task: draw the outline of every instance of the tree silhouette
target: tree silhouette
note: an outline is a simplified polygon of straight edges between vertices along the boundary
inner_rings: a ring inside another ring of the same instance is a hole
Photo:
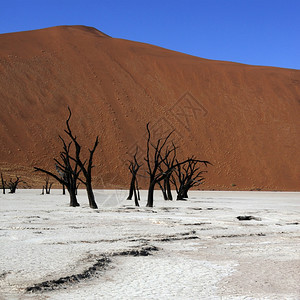
[[[65,141],[60,135],[59,137],[63,144],[63,150],[60,154],[61,161],[54,159],[56,163],[56,168],[58,175],[57,175],[52,172],[36,167],[34,167],[36,171],[40,171],[45,173],[51,176],[61,183],[64,187],[65,185],[70,195],[70,206],[79,206],[76,195],[77,195],[78,181],[82,182],[86,187],[90,207],[94,209],[97,208],[92,187],[92,179],[93,157],[95,151],[99,143],[98,137],[97,135],[93,148],[90,150],[89,148],[89,158],[83,161],[81,157],[81,145],[77,142],[77,137],[73,134],[69,123],[72,115],[71,109],[68,106],[69,115],[66,121],[66,128],[64,131],[71,140],[67,145]],[[71,146],[74,145],[75,149],[75,155],[70,155]],[[80,173],[82,173],[84,178],[79,177]]]
[[[17,175],[15,180],[10,179],[10,180],[7,184],[7,186],[9,189],[11,194],[15,193],[18,185],[21,181],[22,182],[18,176]]]
[[[206,166],[211,162],[198,160],[192,157],[192,158],[187,159],[184,163],[180,164],[176,159],[176,164],[173,172],[171,178],[171,180],[174,185],[176,189],[177,195],[177,200],[183,200],[188,198],[188,192],[192,187],[200,185],[205,179],[203,174],[207,172],[200,169],[203,164]]]
[[[172,150],[170,154],[168,156],[168,154],[170,147],[168,146],[166,147],[165,158],[162,165],[160,168],[161,173],[165,173],[166,175],[162,181],[162,182],[163,183],[159,182],[158,183],[162,191],[164,199],[167,200],[173,200],[171,189],[170,179],[173,171],[176,160],[176,150],[177,148],[173,142],[172,143],[171,150]]]
[[[89,202],[89,206],[94,209],[98,209],[95,199],[92,187],[92,176],[93,160],[93,156],[96,149],[99,143],[99,139],[98,136],[97,136],[92,149],[89,149],[89,156],[88,160],[84,160],[84,162],[81,158],[81,146],[78,142],[76,136],[74,136],[71,130],[69,123],[72,114],[70,108],[68,107],[69,112],[69,116],[66,122],[67,128],[65,131],[68,136],[70,137],[73,142],[75,146],[76,152],[75,158],[71,157],[71,159],[75,161],[77,163],[81,170],[84,177],[84,179],[80,178],[79,177],[79,181],[83,183],[86,187]],[[86,165],[87,162],[87,167]]]
[[[78,163],[71,158],[70,153],[70,149],[73,142],[66,143],[64,139],[60,135],[59,137],[61,140],[63,145],[63,149],[60,153],[60,160],[53,158],[56,164],[56,168],[58,175],[52,172],[38,167],[34,167],[35,170],[42,172],[52,177],[66,187],[69,193],[70,199],[70,206],[75,207],[79,206],[77,199],[76,193],[77,187],[77,181],[81,170],[78,165]]]
[[[147,169],[147,173],[149,176],[149,183],[148,192],[147,207],[153,207],[154,196],[154,192],[155,186],[167,177],[172,172],[172,168],[166,169],[163,168],[163,165],[167,159],[171,156],[175,149],[174,147],[166,147],[173,132],[172,130],[165,138],[160,138],[154,142],[152,142],[152,138],[151,133],[149,127],[149,122],[146,126],[147,132],[146,155],[144,159],[146,161]]]
[[[129,165],[128,167],[131,174],[132,175],[130,184],[129,195],[127,199],[127,200],[131,200],[134,194],[135,206],[139,206],[140,195],[139,192],[138,183],[137,174],[141,166],[138,162],[137,160],[137,156],[138,148],[136,148],[136,151],[131,161],[129,161]]]

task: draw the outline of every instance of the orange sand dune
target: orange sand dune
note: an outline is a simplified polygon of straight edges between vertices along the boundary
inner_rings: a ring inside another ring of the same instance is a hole
[[[126,161],[137,145],[145,149],[145,125],[150,120],[153,131],[166,132],[175,128],[174,137],[180,147],[178,151],[182,157],[194,154],[198,157],[212,162],[203,189],[244,190],[254,189],[273,190],[300,190],[300,71],[296,70],[254,66],[202,59],[147,44],[112,38],[93,28],[81,26],[63,26],[40,30],[0,35],[0,162],[0,169],[5,176],[20,175],[32,186],[39,186],[43,175],[32,172],[34,165],[53,169],[53,159],[62,148],[57,134],[63,134],[64,124],[67,114],[67,104],[73,111],[71,125],[79,140],[87,147],[92,146],[96,135],[100,135],[100,144],[95,154],[94,187],[127,187],[129,179]]]

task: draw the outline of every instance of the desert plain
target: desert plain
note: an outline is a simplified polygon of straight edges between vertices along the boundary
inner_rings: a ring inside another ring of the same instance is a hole
[[[53,190],[51,195],[40,195],[40,190],[20,190],[15,194],[0,195],[0,240],[1,244],[0,299],[204,299],[299,299],[300,237],[299,223],[300,205],[300,192],[241,192],[191,191],[189,201],[165,201],[156,190],[154,208],[145,208],[146,191],[142,191],[141,207],[135,207],[133,201],[126,200],[127,190],[96,190],[95,193],[99,209],[93,210],[88,207],[85,192],[80,189],[78,199],[82,207],[74,208],[68,206],[68,197],[61,194],[61,190]],[[238,220],[242,216],[252,216],[252,220]]]

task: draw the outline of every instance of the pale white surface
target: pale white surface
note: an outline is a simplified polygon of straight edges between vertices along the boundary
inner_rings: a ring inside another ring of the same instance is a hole
[[[146,208],[143,200],[140,208],[134,208],[133,201],[126,201],[127,191],[95,191],[99,210],[93,210],[88,207],[85,192],[80,190],[78,199],[82,207],[74,208],[68,207],[68,196],[63,196],[60,191],[54,190],[51,195],[41,195],[39,190],[18,190],[16,195],[0,195],[0,299],[200,299],[300,299],[300,242],[300,193],[258,192],[190,192],[190,201],[163,201],[159,192],[155,193],[155,208]],[[24,294],[25,288],[44,281],[57,279],[84,271],[94,264],[98,258],[118,251],[141,247],[145,242],[149,245],[158,246],[160,250],[147,257],[117,256],[111,257],[112,262],[109,268],[96,276],[76,284],[68,285],[61,289],[42,293]],[[235,218],[240,215],[251,215],[261,218],[261,221],[239,221]],[[146,192],[142,192],[142,199],[146,197]],[[190,236],[198,239],[182,239]],[[167,237],[171,240],[161,241]]]

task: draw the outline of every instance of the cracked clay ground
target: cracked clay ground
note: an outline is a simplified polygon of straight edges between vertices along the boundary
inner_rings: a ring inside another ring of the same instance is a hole
[[[300,299],[299,283],[300,279],[300,193],[258,192],[191,192],[189,201],[163,201],[159,192],[155,194],[154,208],[146,208],[143,200],[140,208],[135,208],[132,201],[126,201],[127,191],[109,191],[97,190],[95,194],[99,207],[98,211],[88,208],[84,191],[79,191],[79,201],[82,207],[74,208],[68,207],[68,197],[61,195],[61,191],[54,190],[51,195],[42,196],[38,190],[18,190],[16,195],[0,195],[0,255],[1,259],[0,272],[0,299],[178,299]],[[251,220],[238,220],[237,216],[254,216]],[[146,193],[142,191],[142,199],[146,197]]]

